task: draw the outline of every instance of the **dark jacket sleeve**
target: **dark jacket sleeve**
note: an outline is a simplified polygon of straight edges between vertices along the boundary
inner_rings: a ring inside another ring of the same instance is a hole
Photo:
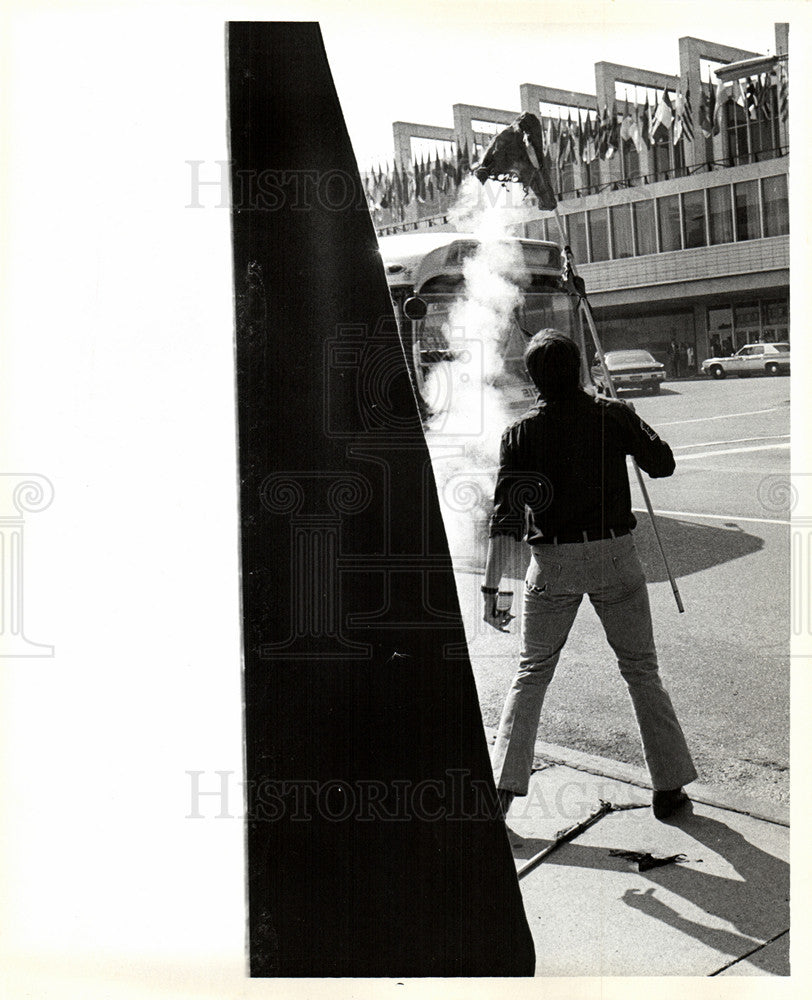
[[[502,436],[500,450],[500,465],[494,493],[494,505],[490,525],[490,537],[502,534],[509,535],[520,542],[525,532],[525,513],[524,504],[521,500],[521,490],[517,488],[517,482],[521,477],[517,467],[516,445],[512,435],[512,429],[508,428]]]
[[[671,449],[647,423],[623,403],[616,403],[611,406],[611,413],[620,425],[627,454],[632,455],[641,469],[654,479],[671,476],[675,469],[675,461]]]

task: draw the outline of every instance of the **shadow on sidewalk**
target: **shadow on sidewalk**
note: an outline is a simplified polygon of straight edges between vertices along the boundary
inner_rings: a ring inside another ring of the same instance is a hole
[[[670,517],[656,516],[657,527],[673,573],[675,577],[684,577],[723,563],[749,555],[764,548],[764,539],[750,534],[735,525],[735,518],[731,518],[731,527],[720,527],[675,519]],[[634,533],[636,546],[649,583],[662,582],[668,579],[654,533],[647,513],[637,513],[638,527]]]
[[[647,889],[626,889],[621,902],[733,958],[739,958],[789,927],[789,864],[750,843],[741,833],[719,820],[694,814],[690,806],[674,824],[729,864],[740,877],[727,878],[675,864],[640,873],[640,878],[652,884]],[[547,858],[536,872],[551,864],[597,870],[629,872],[628,861],[609,855],[610,848],[582,846],[576,841],[563,846]],[[735,930],[710,927],[682,915],[657,897],[656,888],[667,889],[708,914],[733,926]],[[514,858],[527,860],[552,842],[544,839],[523,839],[511,830]],[[790,975],[788,963],[776,970],[775,957],[756,950],[747,960],[770,975]],[[628,850],[637,846],[629,843]]]

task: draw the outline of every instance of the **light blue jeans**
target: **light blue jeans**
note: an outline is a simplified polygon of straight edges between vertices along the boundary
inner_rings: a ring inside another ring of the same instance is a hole
[[[520,664],[503,710],[492,758],[497,787],[522,795],[527,793],[543,699],[584,595],[588,595],[600,619],[628,688],[640,732],[645,758],[654,790],[674,789],[695,780],[697,774],[669,696],[660,680],[646,581],[631,534],[584,543],[534,546],[524,588]]]

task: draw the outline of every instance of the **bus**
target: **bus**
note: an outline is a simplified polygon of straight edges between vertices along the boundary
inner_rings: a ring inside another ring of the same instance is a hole
[[[424,399],[427,378],[434,365],[454,358],[449,339],[453,309],[466,295],[465,263],[484,245],[476,235],[449,231],[428,233],[424,232],[379,237],[379,247],[401,334],[417,389]],[[501,237],[486,246],[504,248],[506,259],[510,261],[509,281],[519,289],[519,304],[512,312],[506,329],[499,331],[498,350],[504,364],[497,381],[501,396],[509,410],[525,410],[535,398],[535,391],[526,373],[522,358],[530,336],[542,329],[552,327],[572,337],[581,349],[583,386],[591,386],[592,382],[585,349],[585,331],[577,297],[567,292],[562,279],[562,252],[556,242],[510,237]]]

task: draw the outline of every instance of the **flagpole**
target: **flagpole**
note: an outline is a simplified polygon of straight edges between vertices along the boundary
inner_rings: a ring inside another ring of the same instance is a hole
[[[679,613],[684,613],[684,608],[678,587],[669,565],[656,523],[652,506],[639,466],[632,455],[632,462],[645,503],[677,606]],[[587,321],[595,348],[600,361],[604,382],[608,386],[612,398],[618,399],[617,393],[608,371],[603,350],[598,335],[590,304],[584,291],[580,296],[580,303]],[[577,277],[571,255],[571,249],[568,245],[557,205],[553,210],[564,250],[572,276]]]

